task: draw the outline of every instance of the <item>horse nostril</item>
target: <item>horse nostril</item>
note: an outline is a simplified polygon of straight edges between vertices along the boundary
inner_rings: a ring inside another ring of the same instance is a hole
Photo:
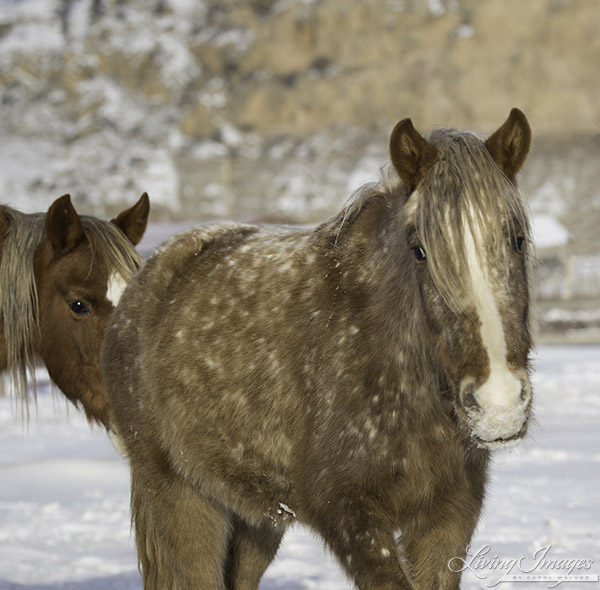
[[[462,402],[465,409],[474,410],[479,410],[480,407],[474,395],[475,391],[475,386],[472,382],[464,387],[462,394]]]
[[[466,407],[470,409],[479,409],[479,405],[476,400],[474,395],[472,393],[468,393],[465,397],[465,401],[464,402]]]

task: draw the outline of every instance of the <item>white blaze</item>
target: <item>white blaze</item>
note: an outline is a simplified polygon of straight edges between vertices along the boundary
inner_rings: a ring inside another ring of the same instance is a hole
[[[127,285],[127,281],[122,277],[122,275],[114,271],[110,276],[108,281],[106,294],[106,298],[116,307]]]
[[[519,405],[518,403],[522,388],[521,380],[510,370],[507,364],[506,354],[507,350],[504,329],[498,306],[491,288],[491,283],[488,270],[483,266],[481,258],[477,253],[484,251],[478,224],[474,220],[473,227],[467,222],[465,223],[464,242],[472,284],[472,291],[477,312],[481,323],[480,327],[481,339],[488,355],[490,366],[490,374],[488,380],[476,391],[475,396],[477,401],[484,411],[492,407],[499,408]]]

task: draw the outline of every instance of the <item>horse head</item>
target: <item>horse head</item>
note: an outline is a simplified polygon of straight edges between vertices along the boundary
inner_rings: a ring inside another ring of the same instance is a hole
[[[109,318],[124,288],[139,266],[140,260],[134,248],[144,235],[149,213],[149,199],[145,192],[137,203],[109,222],[77,214],[68,195],[62,196],[51,205],[45,217],[45,235],[35,252],[34,269],[38,298],[38,316],[39,334],[36,348],[52,379],[67,397],[77,405],[81,404],[89,420],[109,427],[109,410],[100,365],[100,350]]]
[[[408,243],[414,254],[414,271],[430,350],[441,365],[445,383],[441,390],[447,390],[457,417],[479,446],[493,448],[519,439],[527,432],[532,396],[528,365],[531,346],[529,324],[529,264],[532,248],[525,206],[516,186],[515,178],[527,155],[532,135],[527,120],[519,110],[513,109],[505,123],[484,142],[470,133],[435,131],[426,139],[417,132],[408,118],[400,122],[391,134],[390,147],[392,162],[407,189],[403,216]]]

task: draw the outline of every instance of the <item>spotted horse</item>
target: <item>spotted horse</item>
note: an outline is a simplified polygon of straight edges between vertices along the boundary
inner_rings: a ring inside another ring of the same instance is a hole
[[[148,261],[127,287],[109,325],[103,351],[103,368],[114,420],[130,458],[133,518],[139,559],[145,590],[255,590],[289,525],[299,520],[321,536],[359,590],[457,589],[461,578],[447,567],[451,557],[464,557],[483,504],[490,449],[515,443],[526,434],[531,412],[529,298],[531,239],[525,204],[516,186],[516,176],[528,153],[532,136],[526,117],[515,108],[502,126],[485,141],[470,133],[440,128],[424,138],[407,118],[397,124],[390,137],[391,165],[380,182],[362,187],[339,213],[312,230],[224,223],[195,228],[174,238]]]

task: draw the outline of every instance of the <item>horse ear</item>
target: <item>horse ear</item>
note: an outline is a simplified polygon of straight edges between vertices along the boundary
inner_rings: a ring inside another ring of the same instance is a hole
[[[45,219],[46,237],[49,242],[54,253],[57,255],[63,256],[73,250],[83,239],[84,235],[80,219],[71,202],[71,198],[68,193],[59,198],[50,206]]]
[[[133,245],[137,245],[141,240],[145,232],[147,225],[150,208],[150,203],[148,195],[145,191],[136,204],[130,208],[120,213],[112,222],[119,227],[132,243]]]
[[[528,154],[531,143],[531,130],[527,119],[523,113],[517,108],[513,108],[508,118],[502,126],[488,138],[485,144],[493,158],[508,178],[514,183],[518,172],[522,166]]]
[[[393,165],[407,188],[409,193],[413,192],[416,187],[434,161],[437,155],[437,150],[416,131],[410,118],[406,118],[399,122],[392,132],[390,139],[390,154]]]

